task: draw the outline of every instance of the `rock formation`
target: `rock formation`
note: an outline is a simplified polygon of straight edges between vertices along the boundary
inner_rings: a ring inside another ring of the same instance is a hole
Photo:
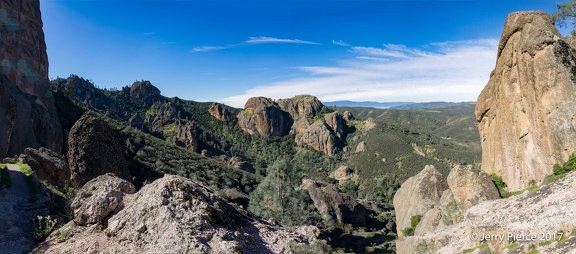
[[[305,145],[317,151],[324,153],[328,155],[332,155],[334,150],[337,146],[337,139],[335,134],[327,124],[323,122],[318,122],[309,126],[301,135],[296,137],[296,143],[299,145]]]
[[[402,230],[411,227],[411,216],[422,215],[434,206],[438,204],[443,193],[448,187],[445,176],[438,172],[433,165],[427,165],[420,173],[406,180],[397,191],[393,198],[393,202],[396,213],[396,223],[399,237],[403,236]]]
[[[278,104],[282,110],[288,112],[293,119],[298,119],[302,117],[313,117],[325,109],[325,106],[319,101],[317,97],[310,95],[298,95],[291,98],[278,100]]]
[[[325,120],[326,124],[330,127],[338,139],[344,139],[345,137],[345,130],[344,128],[345,124],[344,120],[342,116],[339,112],[336,111],[325,115]]]
[[[191,151],[195,152],[198,146],[198,137],[197,128],[193,122],[186,121],[182,120],[177,120],[174,127],[176,134],[174,138],[174,143],[179,146],[185,147]]]
[[[333,179],[341,181],[344,180],[350,179],[352,176],[353,170],[347,166],[343,165],[336,169],[334,172],[330,173],[329,177],[333,178]]]
[[[366,208],[347,195],[339,191],[339,190],[335,185],[306,179],[304,179],[300,188],[301,189],[307,191],[313,201],[314,205],[319,212],[326,225],[335,225],[342,226],[345,224],[350,224],[363,227],[366,226]]]
[[[221,104],[217,103],[212,103],[209,108],[209,112],[212,116],[221,121],[230,121],[234,118],[232,114],[226,107]]]
[[[281,110],[277,103],[268,98],[260,97],[253,97],[248,100],[245,105],[244,110],[237,115],[239,125],[241,129],[252,135],[258,135],[266,137],[275,136],[284,136],[288,134],[293,122],[289,114]]]
[[[113,175],[108,173],[97,177],[87,182],[84,187],[79,190],[72,202],[71,207],[73,211],[74,221],[75,225],[85,226],[89,224],[96,224],[107,225],[108,218],[124,208],[124,196],[135,193],[135,187],[130,183]]]
[[[126,161],[124,160],[122,147],[117,139],[112,134],[112,129],[97,115],[91,112],[87,112],[75,123],[70,132],[68,145],[69,143],[68,159],[71,172],[71,181],[73,186],[77,188],[82,187],[85,183],[98,176],[107,173],[114,173],[119,177],[130,181],[131,176]]]
[[[48,62],[39,4],[38,0],[28,1],[3,1],[0,7],[0,141],[0,157],[13,156],[21,153],[25,148],[30,147],[38,148],[42,146],[57,152],[62,151],[63,143],[63,134],[48,79]]]
[[[576,71],[576,51],[565,42],[555,27],[550,16],[542,12],[519,12],[508,15],[498,49],[496,66],[486,86],[478,98],[475,113],[479,126],[482,148],[482,171],[499,175],[508,186],[509,191],[519,190],[529,186],[530,182],[541,182],[545,176],[551,174],[553,164],[567,160],[570,154],[576,152],[576,121],[575,117],[576,101]]]
[[[492,181],[488,174],[473,168],[472,166],[455,166],[450,172],[447,179],[448,185],[453,195],[455,200],[464,210],[487,200],[499,199],[500,197],[498,190]]]
[[[160,90],[151,84],[150,81],[137,81],[132,84],[130,91],[130,96],[132,103],[133,103],[139,106],[149,106],[153,104],[155,99],[160,95]]]
[[[40,180],[44,181],[50,185],[53,186],[62,191],[68,186],[70,186],[70,170],[66,158],[51,150],[42,147],[37,150],[33,148],[26,148],[23,154],[20,155],[19,160],[30,166],[33,171]]]
[[[80,217],[94,218],[93,222],[105,218],[104,230],[98,230],[98,226],[88,224],[81,226],[73,222],[69,222],[50,236],[35,249],[33,253],[167,253],[289,253],[289,242],[296,244],[310,243],[315,240],[298,233],[289,231],[283,228],[267,224],[246,211],[229,203],[201,183],[179,176],[167,175],[145,186],[136,194],[129,194],[131,189],[129,184],[118,179],[113,181],[108,175],[94,179],[81,189],[79,193],[94,193],[98,196],[96,204],[102,204],[101,208],[87,203],[93,203],[91,199],[83,201],[82,197],[75,200],[82,208],[91,206],[96,209],[81,209]],[[124,204],[113,209],[110,205],[115,203]],[[106,197],[114,197],[112,202],[106,201]],[[68,236],[62,237],[61,232],[66,232]],[[115,190],[114,186],[125,190]],[[110,210],[120,210],[115,213]]]

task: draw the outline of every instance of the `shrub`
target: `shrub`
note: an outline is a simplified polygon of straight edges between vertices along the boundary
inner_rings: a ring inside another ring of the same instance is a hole
[[[411,236],[415,233],[414,232],[422,217],[422,215],[415,215],[411,217],[410,223],[411,227],[406,228],[402,230],[403,235],[407,236]]]
[[[36,240],[40,242],[50,235],[56,228],[57,230],[57,223],[55,219],[53,219],[49,216],[43,217],[44,216],[39,216],[35,219],[33,219],[34,227],[34,236]]]
[[[505,189],[507,186],[507,184],[503,181],[501,177],[493,173],[489,175],[492,181],[493,181],[497,188],[501,197],[504,198],[508,197],[509,195],[509,194]]]
[[[562,165],[558,164],[554,164],[553,169],[553,174],[555,175],[559,175],[567,173],[576,169],[576,156],[575,154],[571,154],[569,157],[568,161],[567,161]]]

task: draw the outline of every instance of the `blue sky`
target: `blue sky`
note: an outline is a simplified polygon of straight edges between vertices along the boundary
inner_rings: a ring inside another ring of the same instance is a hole
[[[168,1],[138,0],[111,1],[107,0],[41,0],[41,8],[50,66],[49,72],[50,78],[65,77],[75,74],[91,80],[98,86],[104,88],[119,88],[131,84],[137,80],[149,80],[167,96],[199,101],[217,101],[241,108],[250,96],[264,96],[276,99],[302,94],[316,95],[323,101],[345,100],[366,101],[474,101],[484,86],[495,64],[496,48],[507,14],[514,11],[529,10],[556,11],[556,4],[566,1],[542,0],[509,0],[503,1],[483,0],[443,1],[429,0],[412,1],[312,0],[211,0]]]

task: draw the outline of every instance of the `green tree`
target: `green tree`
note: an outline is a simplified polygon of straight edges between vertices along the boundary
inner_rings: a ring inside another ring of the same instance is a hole
[[[551,14],[554,20],[555,24],[559,26],[560,27],[566,27],[567,23],[574,28],[576,25],[576,0],[572,0],[572,1],[560,4],[557,5],[558,11]],[[576,34],[576,32],[573,28],[572,33],[572,34]]]
[[[300,185],[302,179],[299,175],[299,170],[285,160],[279,160],[267,169],[267,175],[258,186],[250,195],[250,199],[249,210],[254,213],[265,218],[272,218],[284,225],[289,226],[317,224],[320,220],[320,217],[313,206],[308,194],[296,188]]]

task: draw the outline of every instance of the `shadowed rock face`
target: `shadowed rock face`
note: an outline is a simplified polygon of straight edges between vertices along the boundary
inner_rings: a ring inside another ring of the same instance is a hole
[[[231,112],[221,104],[217,103],[212,103],[209,108],[209,112],[212,116],[221,121],[229,121],[233,120],[233,116]]]
[[[24,1],[4,0],[0,6],[0,157],[11,156],[21,153],[27,147],[38,147],[42,146],[58,152],[62,151],[63,141],[63,136],[48,79],[48,63],[39,4],[37,0]]]
[[[152,105],[155,98],[161,94],[160,90],[154,86],[148,81],[138,81],[133,83],[130,89],[130,93],[131,101],[135,104],[141,106],[147,105],[148,106]]]
[[[541,12],[519,12],[508,15],[499,46],[497,63],[488,83],[478,98],[475,115],[479,124],[482,148],[482,171],[500,175],[510,191],[522,189],[528,186],[531,181],[541,182],[545,176],[551,173],[554,164],[568,159],[569,154],[576,152],[576,99],[576,51],[567,43],[562,38],[549,15]]]
[[[92,179],[107,173],[112,173],[126,180],[131,180],[131,176],[126,162],[123,157],[122,148],[118,140],[112,135],[112,131],[105,121],[101,119],[94,113],[89,112],[85,114],[75,123],[70,132],[68,158],[71,174],[71,182],[74,187],[79,188]]]

